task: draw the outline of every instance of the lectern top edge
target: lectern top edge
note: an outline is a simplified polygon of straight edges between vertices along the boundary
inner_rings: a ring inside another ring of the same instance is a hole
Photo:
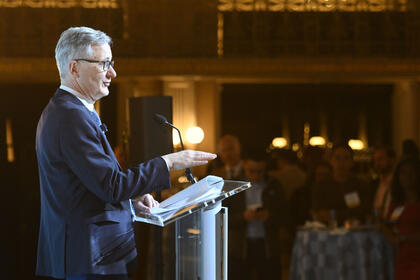
[[[222,188],[220,192],[216,197],[212,197],[207,200],[198,202],[198,203],[189,204],[185,207],[182,207],[178,210],[172,215],[164,218],[162,215],[152,214],[135,208],[132,203],[130,203],[134,221],[139,222],[147,223],[163,227],[177,220],[187,216],[201,209],[206,208],[210,208],[214,205],[223,200],[229,197],[237,194],[251,187],[250,182],[240,181],[227,180],[223,180],[223,184]]]

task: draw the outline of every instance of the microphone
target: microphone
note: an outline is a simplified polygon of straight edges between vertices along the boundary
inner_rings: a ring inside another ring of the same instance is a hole
[[[159,114],[155,114],[154,117],[155,120],[159,123],[163,125],[171,125],[163,115]]]
[[[105,123],[102,123],[100,126],[100,127],[103,132],[104,133],[105,133],[109,130],[108,129]]]
[[[181,149],[185,151],[184,147],[180,131],[179,130],[179,129],[172,124],[167,121],[166,117],[163,117],[165,116],[159,114],[155,114],[154,117],[154,118],[159,124],[168,126],[176,130],[178,133],[180,139]],[[191,184],[193,184],[197,182],[194,177],[192,172],[190,168],[186,168],[185,173],[186,176],[188,180]]]

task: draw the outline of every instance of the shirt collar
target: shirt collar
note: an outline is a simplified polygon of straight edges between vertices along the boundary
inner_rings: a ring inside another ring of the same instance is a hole
[[[85,100],[79,97],[80,96],[82,96],[83,95],[79,92],[71,88],[61,84],[59,88],[72,94],[79,99],[82,103],[89,111],[93,112],[95,110],[94,108],[94,104],[89,103]]]

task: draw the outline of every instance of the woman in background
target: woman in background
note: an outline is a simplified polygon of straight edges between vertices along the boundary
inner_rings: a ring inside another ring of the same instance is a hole
[[[390,216],[391,228],[385,229],[385,234],[388,240],[396,246],[395,279],[397,280],[402,279],[406,280],[415,279],[420,279],[420,161],[415,158],[406,158],[399,163],[395,171],[391,187],[392,201]]]

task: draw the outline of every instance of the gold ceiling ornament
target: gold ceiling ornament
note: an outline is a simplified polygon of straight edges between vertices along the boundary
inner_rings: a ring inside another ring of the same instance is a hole
[[[224,35],[224,21],[223,14],[220,12],[218,12],[218,19],[217,28],[218,26],[217,33],[217,51],[218,57],[223,57],[223,47],[224,43],[223,39]]]
[[[93,9],[94,8],[113,8],[111,9],[119,8],[119,0],[0,0],[0,8],[19,8],[23,7],[36,8],[75,8],[77,7]]]
[[[280,12],[284,11],[299,12],[331,12],[335,11],[350,12],[372,12],[395,11],[406,11],[407,7],[407,0],[219,0],[218,6],[219,12],[236,11],[241,11],[245,12],[250,11],[265,11]]]

